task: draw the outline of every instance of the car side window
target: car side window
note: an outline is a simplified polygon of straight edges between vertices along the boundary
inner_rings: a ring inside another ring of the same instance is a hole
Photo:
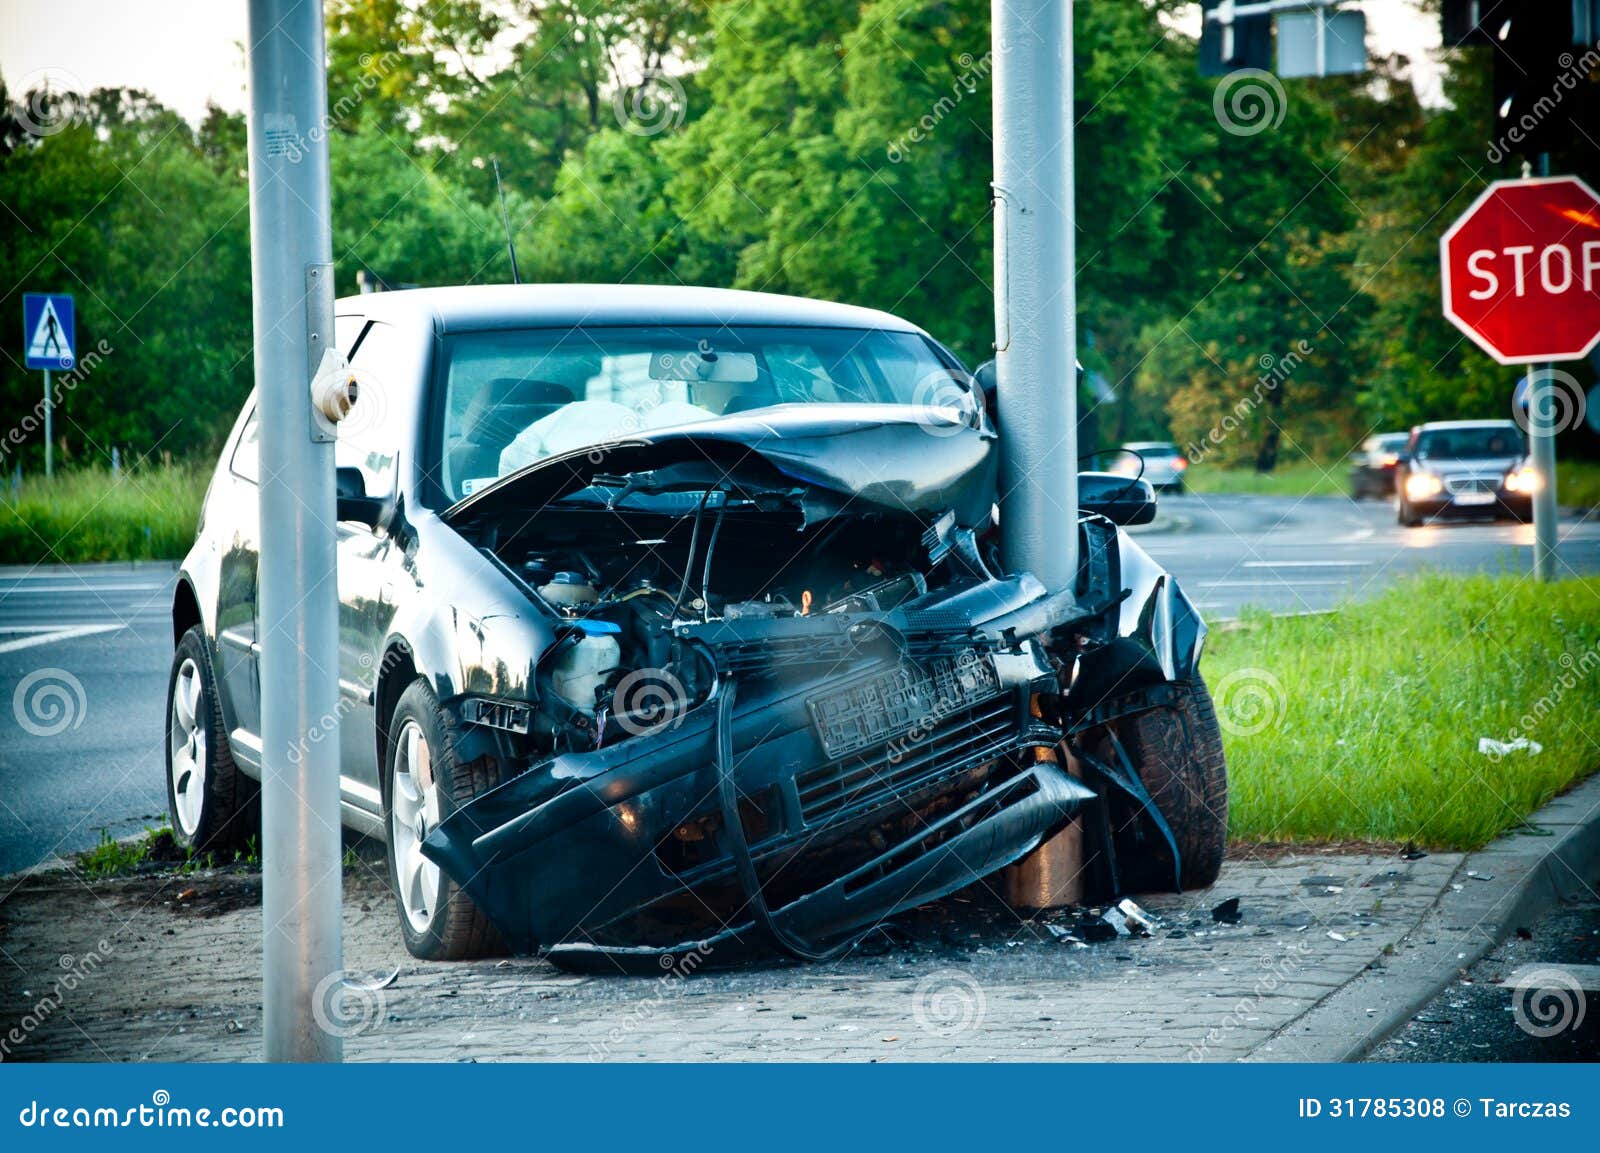
[[[241,431],[230,460],[230,469],[234,475],[253,484],[259,481],[259,438],[258,411],[253,406]]]
[[[386,323],[374,320],[361,331],[350,354],[350,368],[357,382],[357,402],[347,417],[340,423],[335,448],[337,466],[354,467],[361,471],[368,496],[387,497],[395,493],[395,470],[407,381],[416,374],[416,366],[398,330]],[[336,338],[343,349],[347,333],[336,330]]]

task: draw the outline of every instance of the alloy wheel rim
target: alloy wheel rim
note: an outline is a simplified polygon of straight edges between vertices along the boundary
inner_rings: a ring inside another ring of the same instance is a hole
[[[419,724],[408,718],[397,735],[388,832],[393,849],[396,869],[396,886],[405,915],[413,930],[419,933],[426,932],[433,918],[440,882],[439,868],[421,853],[422,842],[439,821],[437,789],[433,778],[431,750]]]
[[[195,660],[187,657],[181,664],[173,687],[171,715],[169,726],[169,769],[174,812],[181,834],[192,838],[198,830],[203,814],[207,763],[207,727],[204,720],[207,711],[202,674]]]

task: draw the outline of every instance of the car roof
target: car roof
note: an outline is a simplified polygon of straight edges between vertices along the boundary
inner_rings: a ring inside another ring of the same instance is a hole
[[[428,321],[445,333],[529,327],[597,327],[631,325],[758,325],[871,329],[926,334],[921,328],[891,314],[873,309],[784,295],[716,288],[675,285],[527,284],[519,285],[479,285],[412,289],[342,298],[337,311],[393,322]]]
[[[1519,426],[1512,420],[1453,420],[1445,421],[1426,422],[1417,427],[1422,431],[1470,429],[1514,429],[1521,431]]]

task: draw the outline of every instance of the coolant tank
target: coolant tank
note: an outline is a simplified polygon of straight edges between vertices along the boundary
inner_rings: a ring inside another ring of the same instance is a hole
[[[597,590],[581,573],[564,571],[555,573],[550,581],[538,587],[537,593],[550,604],[560,607],[566,607],[595,603],[598,598]]]
[[[561,653],[551,667],[551,683],[555,691],[564,701],[575,709],[592,714],[595,708],[597,691],[620,665],[620,645],[615,635],[586,631],[582,638]]]

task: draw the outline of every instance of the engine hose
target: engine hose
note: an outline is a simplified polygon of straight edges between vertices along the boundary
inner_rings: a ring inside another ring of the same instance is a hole
[[[842,956],[858,943],[860,935],[852,935],[834,946],[822,949],[816,948],[778,924],[766,902],[763,889],[753,861],[738,809],[732,742],[732,714],[736,691],[736,679],[729,677],[721,681],[716,726],[716,760],[720,809],[730,850],[740,882],[757,921],[780,948],[799,959],[809,961],[828,961]]]

